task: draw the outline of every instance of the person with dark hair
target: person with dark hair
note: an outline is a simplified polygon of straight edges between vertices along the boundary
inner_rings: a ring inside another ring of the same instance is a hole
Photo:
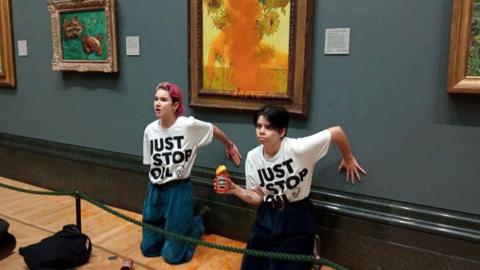
[[[194,216],[194,203],[190,178],[191,171],[199,148],[210,143],[213,136],[225,145],[228,155],[237,167],[240,163],[241,156],[235,144],[217,127],[210,123],[201,121],[191,117],[184,117],[183,96],[179,86],[170,82],[162,82],[157,85],[154,94],[154,112],[158,119],[149,124],[144,131],[143,148],[143,163],[150,165],[148,189],[143,208],[143,222],[156,226],[167,231],[199,239],[205,230],[201,216]],[[156,232],[143,227],[142,234],[141,251],[146,257],[162,256],[167,263],[177,264],[189,261],[193,256],[195,245],[164,237]]]
[[[273,105],[266,105],[254,113],[253,122],[256,129],[256,136],[260,145],[249,152],[247,156],[245,168],[246,182],[246,190],[227,178],[230,189],[226,194],[233,194],[249,204],[258,206],[257,215],[248,240],[247,249],[261,250],[297,254],[313,255],[315,230],[314,207],[308,197],[310,190],[315,163],[327,153],[331,142],[335,143],[341,150],[343,157],[338,169],[346,169],[346,180],[354,183],[360,179],[360,174],[367,173],[358,163],[351,151],[347,137],[341,128],[337,126],[326,129],[310,136],[296,139],[286,137],[289,121],[288,111],[284,107]],[[291,270],[312,268],[311,263],[277,260],[246,255],[243,257],[241,269],[250,270],[286,269]]]

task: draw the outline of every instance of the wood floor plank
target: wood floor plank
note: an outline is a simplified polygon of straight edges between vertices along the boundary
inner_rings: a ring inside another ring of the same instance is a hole
[[[5,190],[5,192],[2,192],[2,196],[0,199],[0,204],[5,204],[19,200],[20,198],[24,198],[24,195],[23,197],[22,193],[15,191]]]
[[[24,201],[22,204],[15,207],[14,204],[8,212],[11,215],[19,217],[26,218],[31,215],[35,215],[39,211],[45,211],[45,214],[36,218],[44,220],[50,218],[49,216],[53,215],[57,212],[68,208],[73,209],[72,203],[64,202],[51,202],[48,197],[42,196],[44,200],[36,198],[33,200],[28,201]],[[30,220],[34,220],[33,218]]]

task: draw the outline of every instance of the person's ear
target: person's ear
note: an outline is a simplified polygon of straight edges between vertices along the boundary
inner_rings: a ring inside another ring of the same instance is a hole
[[[173,102],[173,106],[175,113],[177,111],[180,105],[181,104],[177,101]]]
[[[281,138],[285,137],[286,133],[286,128],[281,128],[279,132]]]

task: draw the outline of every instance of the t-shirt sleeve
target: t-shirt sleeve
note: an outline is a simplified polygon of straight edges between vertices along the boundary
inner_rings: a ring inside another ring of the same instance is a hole
[[[247,190],[254,189],[259,185],[257,181],[255,179],[255,169],[253,165],[254,163],[254,157],[253,153],[248,153],[245,165],[246,188]]]
[[[312,135],[306,137],[295,139],[293,140],[292,147],[294,152],[302,156],[307,160],[313,160],[317,161],[327,154],[330,145],[331,139],[331,134],[329,130],[326,129],[322,131]]]
[[[193,135],[194,141],[195,139],[195,144],[199,147],[209,144],[212,140],[213,138],[213,124],[196,119],[192,117],[189,117],[188,120],[190,129]]]
[[[143,163],[147,165],[151,164],[151,160],[150,145],[148,138],[147,132],[146,129],[144,133],[143,144]]]

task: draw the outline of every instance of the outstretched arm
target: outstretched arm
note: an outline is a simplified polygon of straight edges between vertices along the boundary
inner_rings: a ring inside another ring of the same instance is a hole
[[[353,155],[349,144],[348,139],[341,127],[336,126],[328,129],[331,134],[331,139],[339,148],[342,153],[343,158],[337,170],[340,171],[344,168],[346,172],[346,180],[348,183],[349,179],[354,184],[355,180],[360,181],[360,173],[367,174],[365,170],[359,165],[357,161]]]
[[[219,194],[233,194],[238,197],[245,202],[249,204],[257,206],[261,204],[262,203],[263,193],[260,188],[260,187],[255,188],[257,189],[250,190],[243,188],[234,183],[229,177],[224,178],[228,183],[229,189],[225,192]],[[216,184],[216,182],[214,182],[214,187]]]
[[[227,154],[229,158],[233,161],[236,166],[239,166],[242,157],[236,146],[228,137],[224,132],[217,127],[217,126],[213,125],[213,136],[220,141],[225,145]]]

